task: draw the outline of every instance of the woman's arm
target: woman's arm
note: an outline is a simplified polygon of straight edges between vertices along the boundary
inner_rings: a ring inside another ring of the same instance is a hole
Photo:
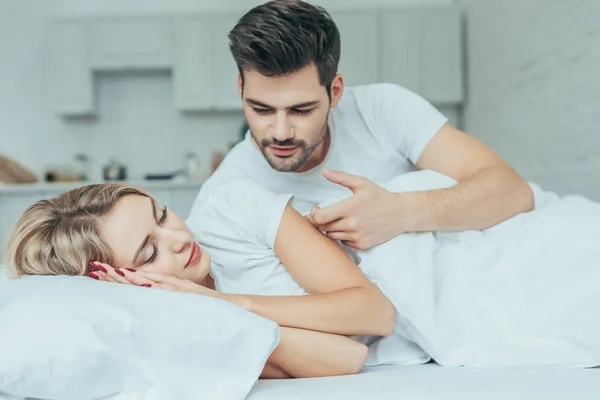
[[[245,308],[250,311],[277,322],[281,326],[299,328],[345,335],[377,335],[384,336],[392,333],[395,325],[395,311],[391,303],[381,292],[378,287],[371,282],[340,247],[320,232],[294,209],[288,205],[281,220],[275,241],[275,253],[297,283],[312,295],[305,296],[268,296],[225,294],[226,299]]]
[[[282,379],[293,378],[282,369],[278,367],[269,360],[265,365],[261,374],[259,378],[268,379]]]
[[[344,336],[293,328],[280,327],[280,342],[271,355],[261,375],[262,378],[301,378],[346,375],[359,373],[363,368],[368,352],[368,348],[362,344]]]

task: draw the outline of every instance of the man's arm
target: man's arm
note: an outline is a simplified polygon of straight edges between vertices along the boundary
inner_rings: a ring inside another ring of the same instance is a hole
[[[399,194],[400,203],[407,202],[411,204],[413,218],[410,231],[453,231],[486,229],[519,213],[533,210],[533,194],[527,182],[496,153],[476,139],[446,123],[440,130],[424,150],[417,163],[419,169],[433,170],[449,176],[460,183],[447,189]],[[402,214],[407,210],[397,210]]]
[[[436,171],[457,180],[458,184],[450,188],[417,192],[392,193],[363,177],[351,175],[343,172],[323,170],[325,177],[332,182],[347,187],[353,192],[352,196],[326,208],[314,207],[307,219],[333,239],[358,249],[367,249],[405,232],[479,230],[488,228],[519,213],[532,210],[534,205],[532,189],[501,157],[479,141],[446,123],[424,149],[417,163],[418,168]]]

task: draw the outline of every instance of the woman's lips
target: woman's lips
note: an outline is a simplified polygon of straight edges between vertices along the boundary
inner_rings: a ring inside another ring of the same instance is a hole
[[[194,266],[199,260],[201,255],[201,249],[198,243],[194,241],[192,247],[191,253],[188,262],[185,267],[186,268],[190,266]]]

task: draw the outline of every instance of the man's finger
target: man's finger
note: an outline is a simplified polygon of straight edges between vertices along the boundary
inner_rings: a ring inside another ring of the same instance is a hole
[[[304,216],[311,224],[316,226],[317,225],[313,218],[312,217],[310,213]]]
[[[330,206],[324,207],[322,208],[316,207],[311,210],[311,216],[313,220],[318,226],[322,226],[333,222],[348,216],[350,213],[351,206],[351,202],[352,198],[347,198],[343,200]]]
[[[359,188],[364,185],[365,179],[359,176],[350,174],[340,171],[334,171],[327,169],[323,169],[323,174],[325,178],[332,182],[346,187],[354,192]]]
[[[347,241],[342,241],[342,245],[343,244],[347,246],[355,249],[359,249],[359,247],[354,241],[350,240],[345,240]]]
[[[332,240],[337,240],[342,242],[352,240],[352,235],[346,232],[336,231],[334,232],[328,232],[327,231],[326,236]]]
[[[320,230],[327,232],[342,232],[353,233],[354,231],[351,226],[349,218],[343,218],[345,219],[340,219],[330,223],[318,226]]]

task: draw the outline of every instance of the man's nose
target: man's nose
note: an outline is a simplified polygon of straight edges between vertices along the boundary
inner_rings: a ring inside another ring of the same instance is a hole
[[[275,117],[275,120],[273,124],[273,131],[272,135],[273,139],[278,140],[276,141],[282,142],[291,138],[291,131],[287,125],[287,118],[285,112],[278,112]]]

